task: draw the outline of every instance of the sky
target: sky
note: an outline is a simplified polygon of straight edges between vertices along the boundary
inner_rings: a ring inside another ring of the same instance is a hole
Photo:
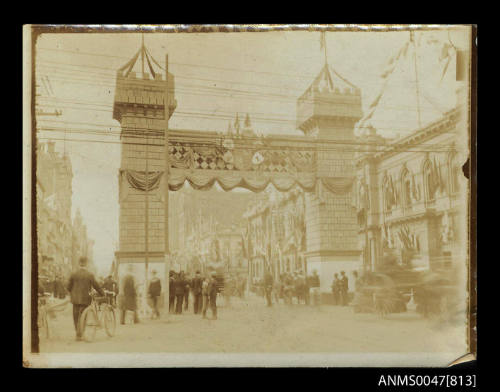
[[[60,116],[38,116],[40,142],[55,140],[57,150],[70,156],[73,168],[73,188],[72,211],[79,209],[87,226],[88,236],[94,240],[94,260],[100,275],[108,272],[118,245],[118,173],[120,162],[119,123],[112,118],[116,73],[140,48],[142,35],[134,33],[42,34],[36,44],[36,68],[38,89],[37,108],[45,112],[63,111]],[[144,34],[145,45],[154,58],[163,66],[168,52],[170,74],[174,74],[178,106],[169,123],[169,128],[225,132],[238,112],[241,120],[248,112],[256,134],[275,134],[302,135],[296,128],[296,100],[305,91],[324,64],[324,52],[320,48],[320,32],[264,32],[258,33],[240,33],[176,34],[154,33]],[[369,121],[383,136],[392,137],[410,132],[418,127],[417,101],[415,75],[419,77],[419,101],[421,126],[435,119],[455,104],[454,62],[450,63],[445,77],[441,79],[444,62],[439,60],[444,42],[451,42],[460,49],[466,45],[465,31],[415,33],[415,40],[419,43],[417,61],[418,72],[415,74],[415,60],[410,54],[399,62],[389,79],[381,77],[392,56],[396,55],[409,39],[409,32],[326,32],[327,62],[343,77],[361,89],[363,111],[368,114],[372,101],[384,90],[379,106]]]

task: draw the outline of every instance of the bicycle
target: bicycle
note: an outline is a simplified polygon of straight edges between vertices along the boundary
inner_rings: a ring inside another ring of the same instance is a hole
[[[47,307],[47,300],[50,296],[50,294],[46,293],[39,295],[38,302],[38,328],[39,336],[42,336],[49,340],[50,336],[49,321],[48,322],[49,317]]]
[[[114,308],[111,303],[111,296],[97,297],[95,293],[90,293],[92,300],[90,305],[82,312],[79,323],[79,327],[82,336],[85,341],[90,342],[94,340],[97,329],[104,328],[106,334],[110,337],[114,336],[116,328],[116,317]],[[115,293],[105,290],[104,293],[114,296]]]

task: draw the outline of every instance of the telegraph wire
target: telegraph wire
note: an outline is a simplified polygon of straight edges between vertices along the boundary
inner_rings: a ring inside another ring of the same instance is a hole
[[[422,149],[418,150],[410,147],[403,148],[395,146],[386,146],[386,148],[372,149],[358,149],[341,147],[337,148],[321,146],[308,147],[298,146],[270,146],[250,144],[238,144],[237,149],[252,148],[257,150],[280,151],[288,151],[311,152],[317,151],[324,152],[366,153],[369,152],[377,153],[384,152],[420,152],[425,153],[429,152],[436,153],[454,153],[460,151],[455,148],[448,148],[444,150],[432,149]],[[41,140],[56,140],[78,142],[107,143],[115,144],[163,147],[163,140],[158,138],[159,143],[148,143],[132,142],[120,140],[105,140],[56,138],[49,136],[37,136]],[[182,141],[182,145],[190,147],[222,147],[221,143],[214,142],[210,143],[196,142],[191,143]],[[85,134],[86,131],[61,129],[51,128],[46,128],[43,132],[81,133]],[[143,135],[142,137],[135,137],[138,139],[146,139]],[[132,135],[130,138],[135,138]]]
[[[80,129],[84,132],[87,131],[94,134],[100,134],[108,136],[119,136],[125,133],[127,137],[133,135],[143,139],[145,132],[143,131],[150,131],[150,133],[155,133],[159,132],[147,127],[134,126],[132,127],[110,126],[105,124],[101,124],[82,122],[69,121],[49,120],[42,120],[58,124],[69,124],[88,125],[105,128],[114,128],[117,130],[103,130],[87,128],[72,128],[75,129]],[[322,144],[326,143],[329,144],[349,145],[366,146],[374,146],[387,147],[391,145],[387,143],[361,142],[358,141],[354,142],[317,139],[309,139],[305,138],[301,140],[293,140],[299,142]],[[193,137],[197,139],[204,139],[213,140],[214,137],[226,139],[232,138],[225,133],[216,133],[216,135],[211,134],[191,136],[186,135],[182,137],[188,138]],[[412,146],[427,147],[448,147],[448,144],[444,143],[434,143],[430,144],[422,143],[413,143]],[[245,136],[245,141],[252,142],[262,142],[263,138],[256,136]],[[271,134],[266,137],[271,138],[275,140],[279,140],[287,136]],[[39,130],[44,130],[47,126],[41,125]]]
[[[192,118],[233,121],[234,117],[230,114],[225,115],[223,114],[217,114],[209,112],[203,113],[186,111],[186,112],[178,110],[173,114],[177,117],[186,118]],[[45,109],[60,108],[84,111],[96,111],[108,113],[114,113],[109,105],[109,109],[97,108],[84,108],[76,106],[72,106],[52,104],[40,104],[38,107]],[[296,127],[296,120],[280,118],[267,118],[255,116],[251,118],[253,122],[262,123],[274,123],[278,124],[289,123]],[[402,124],[398,127],[377,127],[378,130],[384,130],[395,131],[399,133],[411,133],[416,131],[413,129],[408,131],[401,129],[411,124],[408,123]],[[394,122],[390,122],[390,124],[394,124]]]
[[[184,94],[207,97],[217,97],[235,99],[247,99],[256,100],[260,102],[264,101],[288,103],[294,103],[298,101],[314,103],[331,103],[329,99],[307,98],[298,98],[294,95],[276,94],[272,94],[255,91],[241,90],[218,87],[195,85],[176,86],[170,91]],[[59,80],[63,82],[70,82],[74,84],[79,84],[103,87],[116,88],[116,83],[100,83],[96,82],[92,79],[87,79],[67,78],[55,76],[53,80]],[[380,105],[380,107],[396,110],[409,111],[415,107],[408,105],[392,106],[386,105]],[[435,111],[442,112],[442,109],[430,108],[421,108],[427,111]],[[208,93],[200,90],[206,90],[220,92],[220,94]],[[339,102],[335,104],[348,106],[351,104],[344,102]],[[226,91],[229,94],[221,94]]]

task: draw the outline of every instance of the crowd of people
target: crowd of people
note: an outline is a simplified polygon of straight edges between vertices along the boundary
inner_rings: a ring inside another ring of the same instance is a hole
[[[312,274],[306,275],[301,269],[293,272],[285,272],[281,274],[275,279],[269,269],[265,274],[262,280],[254,280],[254,288],[257,293],[266,298],[267,306],[272,306],[273,303],[278,304],[282,302],[288,305],[296,304],[315,305],[321,304],[320,278],[316,270],[313,270]],[[332,284],[330,285],[334,305],[346,306],[349,302],[349,289],[348,278],[345,272],[341,270],[340,274],[334,273]]]
[[[61,274],[56,274],[52,277],[41,275],[38,280],[38,293],[43,295],[44,294],[49,294],[56,298],[63,299],[67,296],[67,291]]]
[[[125,324],[127,313],[133,313],[133,323],[139,323],[138,302],[141,295],[135,280],[133,264],[129,264],[120,284],[110,275],[103,279],[96,280],[93,274],[87,270],[87,260],[83,256],[80,260],[80,268],[71,275],[67,287],[58,276],[50,286],[41,279],[39,287],[45,293],[48,287],[52,289],[53,295],[63,298],[69,291],[73,308],[73,316],[77,340],[81,340],[81,333],[78,326],[81,313],[92,301],[90,294],[93,289],[104,299],[120,310],[120,323]],[[226,307],[232,295],[244,298],[246,287],[246,277],[233,274],[226,274],[225,279],[214,271],[204,274],[197,270],[193,276],[183,271],[178,272],[170,271],[168,296],[169,300],[168,312],[180,315],[189,310],[205,319],[210,309],[212,319],[217,319],[217,296],[222,291]],[[295,304],[316,305],[321,304],[320,277],[315,269],[309,276],[300,270],[282,273],[275,279],[269,269],[262,280],[253,281],[253,289],[266,300],[267,306],[282,303],[289,305]],[[152,279],[147,283],[146,292],[152,320],[160,318],[161,301],[163,294],[162,282],[157,275],[157,271],[152,270]],[[334,305],[346,306],[349,302],[349,289],[348,278],[344,271],[334,274],[331,289]],[[354,273],[354,289],[359,282],[358,273]],[[193,300],[190,307],[190,296]]]
[[[214,271],[204,276],[198,270],[193,277],[183,271],[178,272],[170,271],[169,276],[169,313],[182,314],[183,311],[188,311],[190,295],[191,294],[193,302],[193,310],[194,314],[201,314],[203,318],[207,318],[207,312],[210,307],[212,315],[212,319],[217,319],[217,295],[220,291],[221,287]]]

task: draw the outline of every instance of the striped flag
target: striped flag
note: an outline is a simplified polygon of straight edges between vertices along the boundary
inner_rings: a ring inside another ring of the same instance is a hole
[[[441,50],[441,54],[439,58],[439,60],[442,65],[442,72],[440,81],[442,81],[447,71],[449,65],[452,59],[453,49],[452,45],[448,43],[444,43]]]

